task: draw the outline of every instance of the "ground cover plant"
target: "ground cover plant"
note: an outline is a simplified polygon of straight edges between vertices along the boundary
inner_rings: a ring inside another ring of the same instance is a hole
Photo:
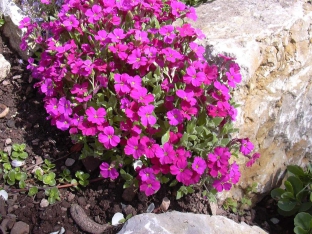
[[[21,45],[22,49],[33,48],[35,43],[41,49],[37,59],[30,58],[28,68],[38,81],[36,85],[45,96],[44,101],[49,121],[59,129],[70,133],[73,142],[83,144],[81,159],[90,155],[100,157],[103,161],[100,167],[102,177],[114,180],[120,175],[126,180],[125,187],[134,186],[147,195],[151,195],[158,191],[162,183],[181,184],[177,198],[192,191],[191,186],[200,182],[211,191],[219,191],[228,190],[239,181],[240,175],[239,167],[235,160],[239,152],[248,158],[247,166],[251,166],[259,156],[258,152],[250,156],[254,146],[248,139],[231,139],[231,133],[236,131],[232,124],[237,114],[234,102],[231,98],[231,90],[241,81],[240,68],[230,57],[220,56],[220,65],[209,64],[204,57],[205,48],[195,43],[195,39],[203,39],[204,35],[184,20],[196,20],[195,9],[177,1],[95,1],[91,3],[72,0],[64,2],[55,18],[49,16],[41,22],[34,21],[27,17],[21,21],[21,27],[27,30]],[[133,168],[134,162],[140,162],[140,166]],[[176,27],[171,25],[179,19],[179,23]],[[51,1],[41,1],[49,5]]]

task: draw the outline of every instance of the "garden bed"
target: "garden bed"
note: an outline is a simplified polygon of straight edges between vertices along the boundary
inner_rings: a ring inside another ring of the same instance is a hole
[[[126,215],[130,214],[134,215],[144,213],[151,203],[155,203],[155,209],[159,207],[163,198],[168,197],[171,202],[169,210],[206,214],[210,213],[208,201],[201,196],[199,187],[194,194],[186,196],[179,200],[175,200],[176,188],[169,188],[163,185],[158,193],[149,197],[141,194],[133,194],[129,193],[123,197],[122,180],[118,179],[112,182],[107,179],[93,182],[85,188],[78,189],[66,188],[60,189],[61,201],[47,207],[41,207],[40,203],[45,196],[43,189],[33,197],[28,196],[25,192],[18,192],[18,187],[3,185],[5,180],[1,179],[1,186],[9,192],[9,200],[0,207],[1,214],[3,218],[9,213],[15,215],[17,220],[27,223],[30,227],[30,233],[37,234],[49,233],[58,230],[62,227],[69,233],[84,233],[75,223],[71,217],[69,209],[72,204],[78,203],[92,219],[101,224],[110,222],[115,212],[122,212]],[[0,51],[11,64],[11,74],[0,84],[0,103],[4,104],[10,108],[8,115],[0,120],[0,150],[4,149],[6,140],[11,139],[12,143],[25,143],[27,152],[29,156],[24,167],[29,169],[41,160],[48,159],[56,163],[56,168],[52,171],[59,175],[65,166],[65,162],[68,157],[75,159],[75,163],[67,168],[74,174],[77,170],[87,171],[82,162],[78,160],[80,154],[73,147],[69,135],[51,126],[50,121],[46,120],[47,116],[42,101],[42,97],[33,87],[35,81],[31,79],[30,74],[26,69],[26,65],[7,45],[6,38],[0,38]],[[276,205],[274,201],[267,197],[261,204],[250,211],[246,211],[242,217],[219,208],[217,209],[217,213],[228,217],[238,222],[243,221],[251,225],[257,225],[272,233],[292,233],[293,228],[292,223],[293,218],[281,220],[278,224],[274,224],[269,220],[273,217],[281,218],[276,213]],[[97,178],[100,170],[96,169],[90,173],[90,180]],[[29,180],[26,185],[44,186],[35,181]],[[121,226],[108,230],[112,233],[116,233]]]

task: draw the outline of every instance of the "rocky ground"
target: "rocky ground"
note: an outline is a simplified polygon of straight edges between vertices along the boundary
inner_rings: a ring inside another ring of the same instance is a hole
[[[75,233],[85,233],[77,225],[70,214],[70,204],[79,204],[90,218],[100,224],[110,223],[115,212],[122,212],[125,216],[145,213],[150,205],[154,202],[156,212],[164,197],[168,197],[171,201],[169,210],[207,214],[211,213],[208,201],[202,197],[200,188],[196,189],[195,193],[175,201],[175,194],[176,188],[169,188],[163,187],[155,196],[147,197],[140,193],[136,193],[131,190],[123,192],[121,179],[113,182],[106,180],[94,180],[88,187],[79,189],[67,188],[60,189],[61,201],[46,207],[44,190],[40,190],[38,194],[33,197],[28,196],[24,191],[19,191],[17,187],[4,185],[4,179],[0,179],[0,186],[9,192],[9,200],[0,202],[1,224],[0,232],[4,233],[5,229],[12,229],[11,233],[22,233],[22,229],[26,229],[25,233],[42,234],[60,230],[64,228],[66,234]],[[74,174],[77,170],[90,171],[90,180],[97,178],[99,173],[97,167],[92,169],[92,165],[97,165],[98,161],[90,158],[83,162],[79,160],[79,152],[72,144],[68,134],[58,130],[50,124],[46,117],[42,102],[42,97],[33,87],[35,81],[31,79],[25,63],[8,47],[7,39],[3,37],[0,40],[0,52],[11,65],[11,72],[0,85],[0,103],[9,107],[10,111],[4,118],[0,118],[0,151],[14,143],[23,143],[27,145],[26,150],[29,156],[23,169],[30,173],[34,165],[47,158],[56,164],[54,171],[58,176],[64,168],[67,157],[75,160],[73,165],[66,167]],[[267,196],[253,209],[240,216],[224,210],[219,206],[216,212],[221,215],[226,216],[238,222],[243,221],[251,225],[257,225],[270,233],[293,233],[292,218],[286,219],[277,215],[275,202]],[[111,233],[116,233],[122,225],[107,230]],[[29,180],[26,184],[41,186],[37,181]],[[279,220],[276,225],[272,221],[273,216]],[[27,225],[29,225],[29,230],[27,233]],[[14,228],[19,231],[13,232]],[[0,108],[0,112],[4,110]]]

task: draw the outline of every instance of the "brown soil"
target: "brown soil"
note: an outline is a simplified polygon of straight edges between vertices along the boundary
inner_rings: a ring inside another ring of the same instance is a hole
[[[175,201],[175,188],[168,188],[164,186],[156,195],[149,197],[134,193],[132,198],[130,193],[128,193],[129,198],[123,197],[122,180],[113,181],[103,180],[92,183],[88,186],[79,190],[71,188],[60,189],[62,200],[45,208],[40,208],[40,201],[45,197],[43,189],[33,198],[22,192],[17,193],[11,190],[15,187],[5,185],[1,175],[0,186],[9,191],[9,200],[4,204],[0,201],[0,210],[3,219],[8,213],[16,215],[17,221],[22,221],[30,225],[30,233],[35,234],[49,233],[64,227],[67,234],[74,233],[84,233],[75,223],[69,212],[71,204],[78,203],[92,219],[101,224],[110,222],[115,212],[122,212],[126,215],[130,214],[134,215],[146,212],[148,206],[153,202],[158,209],[163,198],[168,197],[171,202],[169,210],[206,214],[210,213],[208,201],[201,196],[198,188],[194,194]],[[64,167],[65,161],[70,152],[72,145],[69,135],[51,126],[43,107],[42,97],[33,86],[35,81],[30,78],[29,73],[26,69],[26,62],[21,60],[8,46],[7,39],[0,36],[0,51],[11,64],[11,71],[9,75],[0,85],[0,103],[4,104],[10,108],[9,114],[4,118],[0,119],[0,150],[3,150],[6,139],[10,138],[13,143],[26,143],[29,157],[24,168],[34,165],[39,158],[44,159],[57,160],[55,173],[59,174]],[[245,215],[241,217],[237,215],[218,208],[217,213],[228,217],[238,222],[243,221],[251,225],[257,225],[272,233],[293,233],[292,219],[284,219],[276,214],[276,203],[267,197],[260,204],[250,211],[246,211]],[[69,155],[76,160],[75,164],[69,168],[73,174],[78,170],[86,170],[79,159],[79,152],[74,152]],[[274,216],[282,221],[275,225],[269,220]],[[99,171],[95,170],[91,173],[91,179],[98,177]],[[115,234],[121,226],[108,231]],[[39,184],[34,181],[28,181],[28,184]]]

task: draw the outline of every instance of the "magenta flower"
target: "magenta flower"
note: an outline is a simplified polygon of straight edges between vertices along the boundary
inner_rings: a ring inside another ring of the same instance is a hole
[[[86,111],[87,119],[92,123],[99,125],[103,124],[105,121],[104,117],[106,116],[106,112],[104,108],[102,108],[102,107],[97,110],[96,111],[93,107],[89,107]]]
[[[105,148],[110,149],[114,148],[115,147],[119,144],[120,140],[120,138],[116,135],[114,135],[114,128],[110,126],[106,126],[108,127],[104,127],[103,133],[100,133],[98,136],[98,138],[99,142],[103,144]]]
[[[144,136],[140,139],[140,143],[144,148],[144,153],[147,158],[151,158],[155,157],[155,153],[156,151],[160,146],[157,144],[155,144],[155,140],[153,140],[153,139],[146,136]]]
[[[128,56],[128,54],[126,52],[128,48],[128,46],[124,44],[119,43],[108,47],[110,51],[111,51],[117,55],[121,60],[126,60]]]
[[[113,167],[108,164],[109,163],[103,162],[100,166],[100,173],[103,178],[109,178],[114,180],[115,179],[119,176],[119,174],[117,170]]]
[[[204,53],[205,53],[205,48],[203,46],[199,46],[197,43],[193,42],[191,42],[190,45],[190,47],[195,54],[200,58],[202,58]]]
[[[45,96],[53,96],[54,92],[54,84],[52,80],[50,79],[45,79],[43,84],[41,86],[41,92],[45,94],[47,95]]]
[[[89,83],[87,82],[83,82],[85,83],[80,84],[82,85],[78,84],[74,84],[72,90],[71,88],[71,93],[74,94],[83,95],[88,92],[88,85]]]
[[[189,181],[193,174],[191,170],[187,168],[187,161],[177,161],[176,164],[170,166],[170,173],[177,176],[176,177],[177,181],[181,182],[186,185],[187,184],[189,184]]]
[[[74,28],[77,28],[79,26],[79,22],[75,16],[74,15],[70,15],[63,23],[63,24],[66,29],[66,30],[70,31]]]
[[[213,92],[212,92],[211,96],[215,99],[219,101],[221,101],[225,102],[229,100],[230,98],[229,90],[226,86],[222,84],[218,81],[215,81],[214,84],[214,86],[217,90]]]
[[[230,167],[229,174],[231,183],[234,184],[238,183],[239,179],[240,179],[241,175],[239,168],[239,166],[237,165],[235,161],[234,161],[232,165]]]
[[[102,14],[102,10],[101,6],[94,4],[96,5],[93,5],[91,9],[88,9],[85,13],[85,14],[87,17],[89,23],[93,24],[100,20],[103,15]]]
[[[254,153],[252,157],[250,159],[246,164],[246,167],[250,167],[255,163],[258,158],[260,158],[260,154],[258,153]]]
[[[231,156],[230,152],[229,152],[228,148],[224,147],[217,147],[214,149],[214,153],[212,153],[208,154],[208,158],[207,165],[210,170],[209,173],[212,177],[217,177],[219,173],[222,175],[223,175],[227,174],[228,170],[229,160]]]
[[[176,95],[182,99],[186,101],[192,106],[194,106],[197,102],[195,98],[194,97],[194,93],[193,91],[189,91],[181,90],[180,89],[176,91]]]
[[[216,179],[213,183],[213,187],[219,192],[223,192],[221,191],[225,190],[227,191],[231,189],[232,185],[233,184],[229,183],[229,175],[224,175],[226,176],[222,176],[220,179]]]
[[[154,115],[153,116],[154,106],[152,105],[149,105],[145,106],[141,106],[139,109],[138,114],[141,118],[141,122],[143,126],[147,127],[148,125],[153,126],[156,122],[157,121]]]
[[[63,115],[68,116],[72,114],[71,103],[68,99],[67,101],[65,97],[61,97],[58,103],[58,110],[60,114],[65,114]]]
[[[27,28],[31,23],[31,19],[29,17],[25,17],[20,21],[19,26],[20,29],[25,28]]]
[[[160,182],[157,180],[149,179],[147,180],[142,182],[140,186],[140,191],[143,192],[148,196],[152,195],[160,189]]]
[[[177,61],[175,60],[179,60],[183,59],[183,55],[182,55],[177,51],[169,47],[167,47],[163,49],[162,48],[161,53],[165,55],[164,56],[165,60],[169,61],[173,63]]]
[[[90,136],[95,136],[97,132],[97,130],[96,125],[95,125],[90,122],[86,120],[83,121],[78,124],[78,129],[81,130],[83,135]]]
[[[198,109],[195,107],[189,106],[191,105],[187,102],[182,101],[181,105],[182,113],[183,117],[187,119],[187,120],[191,120],[192,115],[193,116],[196,116],[198,112]]]
[[[228,114],[228,108],[230,108],[230,105],[228,103],[220,102],[220,100],[217,104],[217,106],[211,105],[207,106],[207,114],[212,117],[226,117]]]
[[[125,154],[127,155],[131,155],[134,157],[132,158],[139,159],[144,153],[144,147],[139,142],[138,138],[136,137],[132,137],[127,140],[127,143],[124,149]]]
[[[59,115],[58,108],[58,100],[56,98],[52,98],[47,100],[45,104],[45,108],[48,114],[52,115],[50,116],[55,116]]]
[[[141,181],[154,180],[156,180],[156,175],[155,177],[154,170],[151,168],[143,168],[145,169],[141,169],[139,173],[139,175],[141,179]]]
[[[178,109],[174,109],[172,110],[167,112],[167,117],[169,121],[169,124],[173,126],[175,126],[179,124],[183,123],[183,116],[182,112]]]
[[[133,77],[130,76],[129,80],[127,81],[129,85],[130,85],[132,89],[137,89],[137,90],[141,88],[142,88],[142,79],[138,76],[137,75]]]
[[[115,83],[114,87],[116,92],[120,95],[129,93],[130,91],[130,87],[127,81],[129,79],[129,75],[125,73],[123,74],[115,74],[114,77]]]
[[[144,103],[142,104],[147,105],[155,100],[153,94],[148,94],[148,90],[146,88],[140,87],[137,89],[133,89],[130,94],[131,98],[132,98],[140,103]]]
[[[163,148],[160,147],[156,149],[156,150],[155,154],[158,159],[159,157],[159,160],[162,165],[166,164],[170,164],[173,163],[172,158],[176,157],[175,156],[175,152],[173,148],[173,145],[168,142],[163,145]]]
[[[170,44],[172,43],[176,36],[175,35],[174,30],[174,26],[170,25],[166,25],[162,27],[159,30],[159,34],[163,36],[164,36],[164,42]]]
[[[178,1],[171,1],[172,14],[177,17],[179,17],[184,11],[186,7],[187,6],[183,3]]]
[[[126,37],[126,33],[125,35],[123,29],[117,28],[116,28],[113,30],[114,31],[108,34],[108,38],[110,38],[112,42],[117,43],[121,42],[119,41],[125,38]]]
[[[137,69],[141,67],[141,66],[145,66],[147,63],[147,58],[143,56],[140,49],[134,49],[132,52],[132,54],[128,56],[127,62],[130,64],[132,64],[132,68],[135,69]]]
[[[197,17],[196,12],[194,7],[191,7],[187,10],[190,10],[186,13],[186,17],[194,21],[198,20],[197,19]]]
[[[248,155],[254,148],[254,145],[250,142],[248,138],[244,138],[246,139],[242,139],[240,142],[241,144],[240,148],[240,152],[244,155]]]
[[[147,32],[138,30],[135,30],[135,38],[136,40],[141,42],[144,43],[144,42],[148,43],[150,40],[149,41]]]
[[[207,167],[207,165],[205,161],[205,160],[200,157],[195,157],[192,165],[192,169],[198,173],[198,174],[202,175]]]
[[[99,30],[95,36],[94,35],[95,40],[99,41],[100,43],[100,45],[105,45],[107,41],[108,37],[107,37],[108,35],[106,31],[104,30]]]
[[[60,115],[56,120],[56,127],[61,130],[64,131],[68,129],[69,129],[70,125],[70,119],[69,117],[64,115],[64,114]]]
[[[240,83],[242,78],[241,79],[241,75],[238,71],[237,73],[233,67],[231,67],[229,71],[230,72],[226,72],[226,75],[228,79],[228,85],[234,88],[236,87],[236,83]]]
[[[202,72],[196,72],[196,71],[195,67],[191,66],[187,68],[186,71],[187,74],[184,76],[183,77],[183,81],[187,84],[191,84],[196,87],[199,87],[205,80],[205,74]]]

